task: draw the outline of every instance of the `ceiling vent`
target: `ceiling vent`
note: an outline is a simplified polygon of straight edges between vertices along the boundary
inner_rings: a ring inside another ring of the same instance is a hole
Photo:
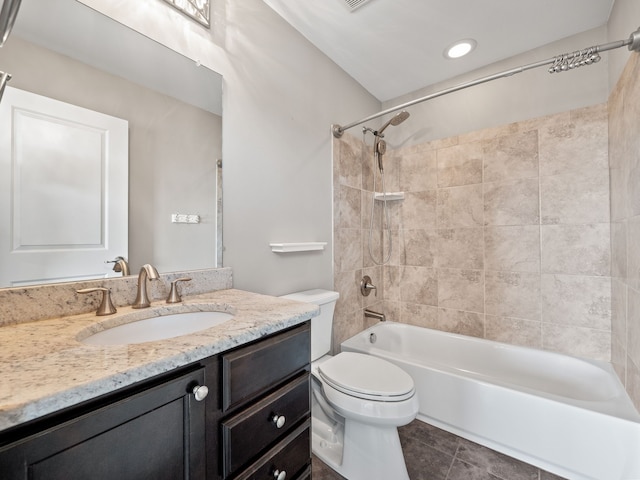
[[[344,2],[352,13],[354,11],[357,9],[362,6],[371,1],[372,0],[344,0]]]

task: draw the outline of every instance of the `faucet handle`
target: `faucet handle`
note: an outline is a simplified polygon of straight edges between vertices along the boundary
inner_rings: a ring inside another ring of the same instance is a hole
[[[375,295],[377,298],[377,287],[371,283],[371,278],[367,275],[365,275],[362,279],[360,285],[360,290],[362,295],[364,296],[368,296],[371,292],[371,290],[375,290]]]
[[[181,297],[177,289],[177,283],[183,281],[191,281],[191,278],[186,277],[182,277],[175,280],[171,282],[171,286],[169,295],[167,298],[166,303],[178,303],[182,301]]]
[[[122,276],[130,276],[130,271],[129,266],[125,258],[121,256],[117,256],[114,260],[106,260],[105,263],[114,263],[113,271],[118,272],[122,272]]]
[[[97,310],[96,315],[99,316],[110,315],[116,313],[117,311],[111,300],[111,291],[109,288],[101,287],[94,287],[96,288],[91,288],[76,290],[77,293],[83,294],[92,293],[98,291],[102,291],[103,293],[102,300]]]

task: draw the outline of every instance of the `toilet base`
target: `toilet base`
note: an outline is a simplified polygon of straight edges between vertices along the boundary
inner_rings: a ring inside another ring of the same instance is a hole
[[[369,425],[348,419],[344,423],[344,436],[340,440],[339,435],[332,440],[325,435],[326,431],[316,431],[312,433],[312,450],[317,457],[338,473],[348,480],[409,480],[397,429],[396,427],[384,427]]]
[[[365,480],[380,479],[409,480],[408,474],[399,438],[397,427],[388,427],[374,426],[351,420],[346,420],[345,431],[342,470],[341,474],[349,480]]]
[[[344,423],[328,417],[317,403],[312,409],[312,442],[312,452],[326,464],[336,471],[342,463],[342,459],[344,439]]]

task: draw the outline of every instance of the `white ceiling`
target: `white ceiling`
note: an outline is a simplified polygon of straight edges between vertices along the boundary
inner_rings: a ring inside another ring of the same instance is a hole
[[[264,0],[274,10],[378,99],[385,101],[546,44],[602,25],[607,22],[614,0],[370,0],[352,12],[348,0]],[[443,52],[447,46],[462,38],[473,38],[479,43],[474,52],[466,57],[454,60],[444,58]]]

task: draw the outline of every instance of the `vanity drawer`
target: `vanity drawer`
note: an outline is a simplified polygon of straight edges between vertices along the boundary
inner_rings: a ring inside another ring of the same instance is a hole
[[[308,466],[295,480],[310,480],[311,478],[311,466]]]
[[[300,426],[287,437],[264,455],[252,465],[235,478],[235,480],[273,480],[278,477],[274,475],[276,471],[285,472],[286,478],[295,480],[307,478],[310,462],[310,418],[305,423]]]
[[[309,374],[305,373],[302,376],[290,382],[283,387],[237,414],[221,422],[223,458],[223,474],[224,478],[246,465],[263,450],[273,444],[293,430],[303,420],[309,418]],[[279,428],[273,417],[279,418],[282,423]]]
[[[264,392],[300,371],[309,369],[310,357],[310,322],[306,323],[278,335],[259,342],[222,355],[222,410],[226,411],[239,406]]]

